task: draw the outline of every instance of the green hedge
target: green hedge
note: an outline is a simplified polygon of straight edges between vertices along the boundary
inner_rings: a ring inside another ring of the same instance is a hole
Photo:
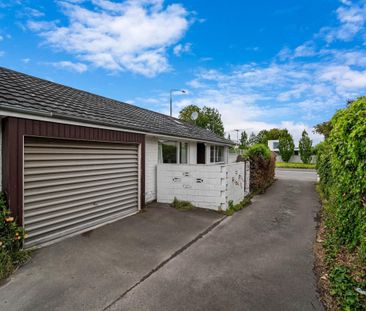
[[[257,156],[261,156],[265,159],[269,159],[271,154],[271,152],[267,145],[261,144],[254,144],[256,145],[252,145],[248,150],[248,154],[249,158],[252,158]]]
[[[266,145],[261,144],[257,144],[249,147],[248,153],[250,164],[250,190],[253,192],[260,192],[264,191],[267,187],[273,183],[275,176],[275,156],[269,149]]]
[[[320,179],[320,189],[326,200],[324,207],[326,229],[327,233],[324,245],[326,252],[330,275],[330,280],[333,293],[343,310],[366,310],[362,307],[366,301],[361,295],[355,292],[355,284],[361,287],[365,286],[366,277],[362,269],[356,267],[354,271],[346,267],[338,266],[337,258],[345,249],[361,263],[359,267],[365,266],[366,260],[366,97],[361,97],[352,102],[344,109],[338,111],[331,120],[332,129],[328,137],[317,149],[317,168]],[[353,277],[357,275],[358,281]]]
[[[334,217],[334,225],[335,231],[341,245],[345,245],[351,249],[359,248],[361,258],[366,259],[366,97],[362,97],[352,103],[345,109],[339,110],[331,120],[333,128],[328,139],[321,146],[318,153],[319,157],[317,166],[321,181],[321,187],[331,205],[332,213]]]

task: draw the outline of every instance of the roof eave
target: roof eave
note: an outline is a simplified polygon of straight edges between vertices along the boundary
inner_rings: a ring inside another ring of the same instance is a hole
[[[78,117],[69,116],[57,113],[49,112],[49,113],[36,110],[14,108],[6,106],[1,106],[0,102],[0,112],[1,110],[28,115],[41,117],[45,118],[49,118],[53,120],[60,120],[76,122],[85,123],[86,126],[96,125],[108,127],[110,128],[148,135],[158,135],[168,137],[184,138],[189,140],[200,141],[228,146],[232,145],[229,142],[227,143],[214,140],[205,139],[188,137],[184,136],[175,136],[167,134],[161,132],[149,131],[139,131],[133,128],[118,126],[118,124],[111,124],[107,122],[93,120],[93,121],[84,118]]]

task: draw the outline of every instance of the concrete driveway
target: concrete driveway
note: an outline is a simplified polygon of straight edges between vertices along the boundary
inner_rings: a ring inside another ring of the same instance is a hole
[[[316,223],[314,219],[319,208],[318,198],[314,190],[316,176],[315,171],[279,170],[277,182],[264,194],[255,198],[252,205],[230,217],[223,219],[219,214],[203,211],[180,212],[169,208],[151,208],[146,212],[94,231],[89,235],[73,238],[38,251],[31,262],[18,271],[7,285],[0,288],[0,310],[11,310],[292,310],[323,310],[317,298],[313,270],[313,254],[312,250]]]
[[[25,310],[35,311],[48,310],[102,310],[123,293],[137,284],[146,277],[177,252],[185,248],[203,233],[222,219],[222,215],[204,210],[184,211],[178,211],[165,205],[152,205],[146,211],[82,235],[68,239],[54,245],[40,249],[33,254],[31,262],[24,266],[12,276],[10,282],[0,287],[0,311]]]

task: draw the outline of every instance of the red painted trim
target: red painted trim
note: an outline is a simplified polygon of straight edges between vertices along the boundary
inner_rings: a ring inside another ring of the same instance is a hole
[[[37,137],[83,141],[124,143],[141,144],[141,157],[140,161],[141,175],[141,182],[140,191],[142,207],[145,203],[145,135],[141,134],[86,127],[57,123],[9,117],[3,120],[3,188],[7,198],[9,207],[16,218],[19,225],[22,225],[23,213],[23,142],[25,136],[32,136]]]

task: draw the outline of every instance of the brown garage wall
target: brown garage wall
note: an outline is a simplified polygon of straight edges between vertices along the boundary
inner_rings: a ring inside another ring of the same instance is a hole
[[[141,175],[141,187],[140,185],[142,207],[145,201],[144,195],[145,191],[145,135],[141,134],[124,132],[71,125],[9,117],[3,120],[3,188],[7,196],[9,207],[16,219],[19,225],[23,225],[23,151],[23,146],[24,136],[31,136],[49,138],[75,140],[79,140],[101,142],[108,142],[131,143],[141,144],[141,157],[140,161]]]

